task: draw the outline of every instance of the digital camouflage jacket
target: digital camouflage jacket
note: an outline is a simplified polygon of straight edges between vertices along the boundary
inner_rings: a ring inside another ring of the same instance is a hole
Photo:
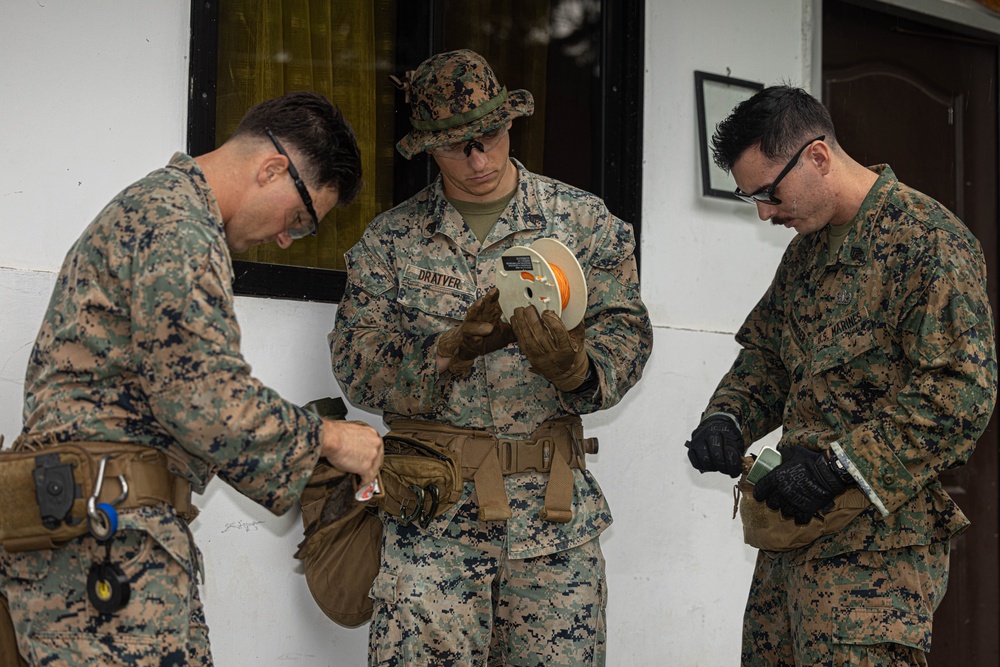
[[[397,418],[419,419],[490,432],[507,439],[526,439],[543,421],[567,415],[589,413],[615,405],[639,379],[652,347],[652,329],[639,290],[631,226],[612,215],[598,197],[554,180],[534,174],[512,159],[519,172],[516,193],[482,245],[444,196],[441,178],[410,199],[373,220],[360,241],[347,253],[348,281],[330,340],[334,373],[349,401],[383,411],[387,425]],[[514,245],[528,245],[538,238],[555,238],[567,246],[577,258],[587,279],[586,348],[599,378],[599,390],[577,394],[559,392],[544,378],[529,371],[530,365],[516,344],[476,359],[472,374],[464,381],[435,371],[437,336],[461,322],[468,307],[495,285],[495,264],[503,252]],[[544,497],[544,475],[509,475],[506,486],[514,516],[508,523],[511,556],[522,557],[552,552],[584,542],[611,522],[601,491],[589,472],[574,471],[577,478],[574,519],[570,524],[553,524],[536,518]]]
[[[179,473],[201,492],[216,473],[243,494],[278,514],[293,507],[319,456],[319,419],[287,402],[255,379],[240,352],[240,332],[233,309],[232,266],[219,207],[196,161],[177,153],[166,167],[153,172],[117,195],[87,228],[66,256],[28,364],[25,387],[23,442],[106,441],[146,445],[166,452]]]
[[[958,218],[934,200],[898,182],[887,164],[872,168],[880,176],[865,199],[839,252],[828,257],[828,229],[795,237],[787,248],[772,284],[739,330],[737,340],[743,349],[713,395],[705,415],[722,411],[737,416],[748,444],[781,426],[780,447],[797,444],[816,450],[833,449],[874,505],[840,533],[822,538],[804,550],[803,557],[823,557],[854,550],[882,550],[946,540],[967,526],[968,520],[938,482],[939,473],[967,462],[993,411],[997,386],[994,327],[986,290],[986,270],[980,244]]]

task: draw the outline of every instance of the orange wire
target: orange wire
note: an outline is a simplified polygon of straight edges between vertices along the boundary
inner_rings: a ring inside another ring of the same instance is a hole
[[[561,301],[561,309],[565,309],[569,303],[570,297],[570,288],[564,273],[559,267],[554,264],[549,264],[556,279]]]

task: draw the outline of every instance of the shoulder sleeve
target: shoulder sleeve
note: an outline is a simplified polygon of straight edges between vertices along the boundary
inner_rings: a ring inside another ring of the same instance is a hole
[[[937,478],[939,472],[967,463],[993,412],[997,390],[997,367],[993,319],[987,295],[985,265],[977,242],[965,233],[930,225],[927,232],[909,237],[894,267],[894,294],[889,313],[895,319],[901,345],[911,370],[894,402],[839,440],[840,445],[867,482],[869,499],[885,513],[893,512]]]
[[[355,286],[373,296],[381,295],[395,287],[395,277],[386,257],[368,245],[363,238],[345,254],[348,278],[348,283]]]
[[[587,351],[597,372],[600,389],[591,396],[580,396],[564,393],[560,396],[566,408],[573,412],[588,412],[613,406],[638,382],[652,350],[653,334],[647,310],[641,298],[637,267],[634,253],[635,241],[631,225],[616,217],[598,200],[593,212],[594,220],[592,252],[585,267],[588,295],[585,319]]]
[[[196,221],[160,224],[144,238],[133,265],[133,341],[143,384],[154,416],[188,455],[198,458],[240,492],[278,514],[292,507],[313,469],[319,453],[319,420],[285,400],[255,379],[240,352],[240,334],[233,308],[230,264],[221,239]]]
[[[786,251],[769,287],[742,324],[736,335],[736,341],[741,348],[731,368],[719,383],[702,417],[718,412],[728,413],[737,417],[746,443],[752,443],[781,425],[784,408],[792,382],[781,358],[782,335],[787,322],[784,299],[784,287],[793,280],[797,244],[797,237]]]

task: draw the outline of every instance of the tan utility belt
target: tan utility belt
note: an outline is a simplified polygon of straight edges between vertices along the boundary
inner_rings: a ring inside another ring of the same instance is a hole
[[[582,420],[577,416],[568,416],[544,422],[527,440],[513,440],[498,438],[489,432],[459,428],[431,422],[403,419],[392,421],[388,436],[402,436],[432,444],[451,455],[458,462],[463,479],[474,482],[479,502],[479,518],[483,520],[506,520],[512,516],[502,476],[534,471],[549,474],[541,519],[563,523],[571,521],[574,480],[571,468],[586,469],[585,454],[597,452],[597,438],[583,438]]]
[[[119,443],[76,442],[42,447],[31,451],[0,451],[0,546],[7,552],[51,549],[94,530],[94,521],[99,526],[104,515],[94,509],[104,502],[116,510],[156,505],[162,503],[170,504],[181,517],[191,521],[199,511],[191,503],[191,487],[188,481],[170,472],[166,454],[149,447]]]

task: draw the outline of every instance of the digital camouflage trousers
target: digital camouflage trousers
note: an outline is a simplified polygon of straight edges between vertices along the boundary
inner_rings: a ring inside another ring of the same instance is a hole
[[[57,665],[71,667],[101,665],[158,666],[209,666],[212,662],[203,610],[189,561],[183,562],[167,551],[151,534],[142,530],[120,530],[110,541],[110,548],[89,536],[76,539],[60,549],[15,553],[0,552],[0,597],[6,598],[21,658],[31,665]],[[129,596],[126,605],[112,613],[100,613],[92,604],[87,594],[88,575],[93,565],[108,561],[120,568],[128,584]],[[186,530],[175,524],[164,529],[169,532],[182,531],[176,537],[187,541]]]
[[[910,667],[927,665],[925,653],[930,651],[933,614],[947,589],[950,547],[947,542],[882,551],[858,551],[799,563],[791,555],[759,552],[744,617],[742,667],[841,667],[846,665],[872,667]]]
[[[505,523],[501,521],[465,523],[459,535],[430,536],[415,524],[403,526],[390,518],[384,532],[381,570],[373,585],[374,617],[370,628],[369,665],[411,666],[452,665],[467,667],[564,667],[603,666],[605,662],[605,620],[606,598],[605,562],[597,537],[563,552],[523,559],[508,559],[505,550]]]

